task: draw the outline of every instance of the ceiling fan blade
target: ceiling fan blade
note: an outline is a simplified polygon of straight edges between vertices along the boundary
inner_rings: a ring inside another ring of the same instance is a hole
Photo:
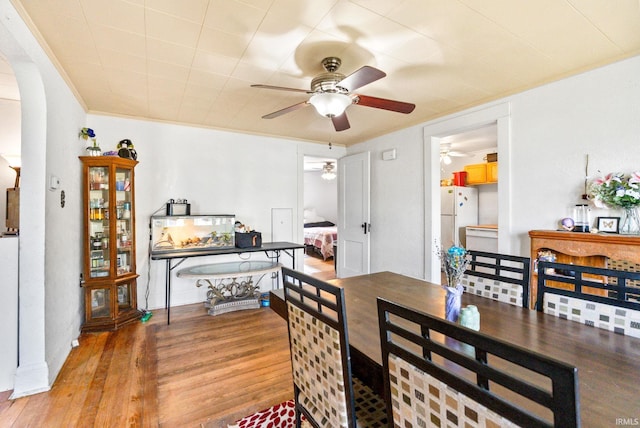
[[[368,66],[364,66],[339,81],[337,85],[348,90],[350,92],[355,90],[363,86],[385,77],[386,73],[373,67]]]
[[[264,119],[270,119],[278,117],[285,114],[296,110],[306,106],[308,104],[307,100],[302,102],[298,103],[277,111],[271,113],[261,117]]]
[[[284,87],[259,84],[253,84],[255,85],[251,85],[251,87],[265,89],[281,90],[285,91],[289,91],[305,93],[310,94],[315,93],[312,91],[301,89]]]
[[[333,123],[335,130],[338,132],[349,129],[350,125],[345,111],[342,115],[338,116],[333,116],[331,119]]]
[[[359,105],[376,108],[388,110],[406,114],[411,113],[415,108],[415,104],[369,96],[361,95],[357,95],[354,103]]]

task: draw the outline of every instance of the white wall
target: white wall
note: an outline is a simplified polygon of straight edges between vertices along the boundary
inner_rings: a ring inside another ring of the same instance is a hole
[[[370,260],[372,272],[388,270],[414,277],[424,278],[424,210],[422,126],[415,126],[374,139],[364,143],[352,146],[347,149],[348,155],[364,151],[371,151],[371,213]],[[397,160],[382,161],[382,152],[396,147]]]
[[[640,131],[640,56],[632,58],[453,115],[438,120],[444,120],[506,102],[510,104],[510,135],[509,158],[499,158],[501,167],[509,170],[511,178],[509,190],[510,231],[508,248],[513,248],[513,254],[529,255],[528,231],[534,229],[555,229],[559,219],[567,215],[571,206],[580,201],[585,177],[585,154],[590,154],[589,176],[597,175],[597,171],[634,171],[640,169],[640,151],[637,144]],[[398,160],[388,163],[374,161],[372,172],[372,218],[377,219],[372,230],[371,271],[391,270],[421,277],[424,271],[423,263],[429,262],[434,255],[426,255],[414,241],[421,241],[424,230],[421,222],[425,215],[427,225],[433,221],[420,194],[422,187],[419,178],[432,172],[422,165],[423,136],[420,130],[433,122],[389,134],[348,148],[348,155],[368,150],[376,156],[389,147],[398,147]],[[594,210],[592,219],[600,213]]]
[[[0,334],[3,344],[3,350],[0,354],[0,391],[5,391],[13,389],[15,372],[17,367],[18,357],[18,243],[18,237],[5,237],[0,240],[0,272],[2,272],[2,287],[0,287]]]
[[[294,241],[302,244],[302,198],[302,158],[308,152],[343,155],[345,149],[279,139],[154,122],[94,115],[89,115],[88,124],[96,133],[99,144],[103,150],[114,149],[119,141],[125,138],[132,140],[138,154],[139,163],[135,171],[137,268],[140,277],[138,281],[138,307],[152,309],[164,307],[165,297],[165,261],[149,261],[149,217],[160,208],[160,215],[164,215],[164,206],[168,199],[186,198],[191,204],[191,214],[234,214],[238,220],[261,232],[263,242],[271,241],[271,208],[292,208],[294,224],[300,224],[294,231]],[[173,277],[172,284],[171,306],[205,301],[206,289],[195,287],[194,281]],[[237,255],[193,258],[184,262],[178,269],[194,265],[239,259]],[[264,253],[254,253],[249,256],[256,259],[265,259]],[[290,267],[291,259],[283,255],[282,261]],[[149,298],[147,303],[144,297],[149,283]],[[147,281],[147,269],[151,278]]]
[[[337,193],[337,179],[331,180],[326,180],[321,177],[322,171],[305,171],[304,176],[304,208],[307,209],[315,208],[317,215],[323,217],[327,220],[337,224],[337,202],[338,198]]]

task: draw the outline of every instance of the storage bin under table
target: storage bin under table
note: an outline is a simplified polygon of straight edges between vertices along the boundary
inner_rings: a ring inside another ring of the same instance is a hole
[[[208,286],[206,306],[210,315],[216,315],[227,312],[245,309],[256,309],[260,307],[259,302],[260,292],[259,283],[266,274],[280,271],[282,265],[276,262],[268,261],[254,261],[250,260],[221,263],[216,263],[193,266],[179,270],[177,276],[181,278],[191,278],[196,279],[196,287]],[[254,284],[253,276],[260,276]]]

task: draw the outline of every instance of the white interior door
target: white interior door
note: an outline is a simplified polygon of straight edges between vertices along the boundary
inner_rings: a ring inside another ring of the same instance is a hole
[[[371,231],[370,216],[370,152],[365,152],[339,159],[338,164],[338,241],[337,276],[342,278],[370,273],[370,235]]]

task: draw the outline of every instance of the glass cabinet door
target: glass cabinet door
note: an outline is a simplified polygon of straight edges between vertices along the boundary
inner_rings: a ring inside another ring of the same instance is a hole
[[[89,189],[89,200],[87,217],[89,220],[89,233],[87,237],[90,257],[89,274],[90,278],[109,277],[110,263],[109,239],[110,235],[109,224],[109,167],[90,167],[88,171]]]
[[[130,308],[132,304],[131,294],[132,286],[128,283],[117,285],[117,298],[118,306],[119,310],[128,309]]]
[[[111,318],[112,316],[111,310],[110,291],[109,287],[104,288],[96,288],[90,290],[90,299],[91,304],[90,319],[103,318]]]
[[[116,271],[117,275],[121,275],[132,272],[132,260],[133,220],[132,216],[133,208],[133,204],[131,188],[131,169],[116,168],[115,177],[116,231],[117,235],[116,244]]]

